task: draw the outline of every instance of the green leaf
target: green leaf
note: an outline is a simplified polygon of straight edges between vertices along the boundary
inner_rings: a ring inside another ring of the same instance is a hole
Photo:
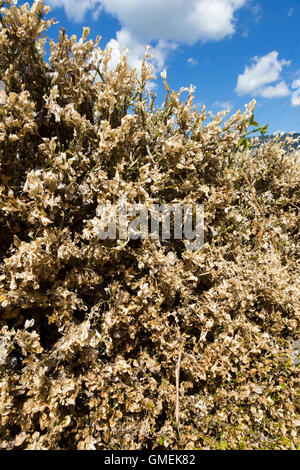
[[[250,125],[255,126],[253,127],[257,127],[260,125],[255,121],[254,120],[254,114],[252,114],[250,120]]]
[[[259,128],[258,130],[259,130],[262,136],[267,133],[267,131],[269,126],[268,124],[264,126]]]

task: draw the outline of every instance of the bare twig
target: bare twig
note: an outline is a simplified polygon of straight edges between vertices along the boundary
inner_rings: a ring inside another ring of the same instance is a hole
[[[148,155],[151,159],[154,164],[155,164],[155,161],[153,156],[148,145],[147,144],[146,148]]]

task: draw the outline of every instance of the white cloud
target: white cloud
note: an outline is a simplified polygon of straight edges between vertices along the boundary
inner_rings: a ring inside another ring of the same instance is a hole
[[[297,90],[293,92],[291,102],[292,102],[292,106],[300,106],[300,79],[296,80],[292,83],[292,88],[295,89]]]
[[[234,34],[236,21],[235,16],[236,11],[247,4],[248,0],[153,0],[149,1],[135,0],[46,0],[52,7],[63,7],[69,19],[78,22],[82,22],[87,12],[92,10],[94,19],[103,10],[117,18],[121,25],[121,29],[116,33],[116,38],[111,40],[108,46],[113,48],[113,60],[115,64],[123,45],[130,50],[131,62],[137,66],[140,59],[144,56],[145,46],[152,43],[156,44],[152,50],[154,64],[156,69],[164,67],[167,55],[179,44],[194,44],[199,41],[218,41]]]
[[[217,41],[231,35],[235,32],[235,12],[246,4],[249,0],[152,0],[148,2],[140,0],[46,0],[49,5],[55,7],[63,7],[69,19],[80,22],[84,19],[85,14],[90,10],[96,10],[99,14],[101,6],[107,12],[118,18],[123,28],[129,31],[142,41],[165,40],[192,44],[198,41]]]
[[[160,71],[165,65],[166,59],[170,52],[176,48],[179,43],[193,44],[199,41],[217,41],[235,33],[234,12],[246,4],[247,0],[153,0],[146,2],[139,0],[102,0],[102,4],[105,11],[117,17],[123,27],[117,34],[115,39],[111,40],[109,46],[113,47],[115,59],[119,56],[123,44],[129,49],[131,63],[138,67],[138,63],[143,56],[146,44],[156,43],[151,52],[153,56],[154,72]],[[196,65],[189,60],[189,65]]]
[[[129,51],[128,59],[130,66],[136,68],[138,72],[140,72],[141,64],[141,60],[145,55],[147,43],[138,41],[131,33],[131,32],[125,29],[122,29],[116,33],[116,39],[111,39],[107,45],[107,47],[111,49],[112,55],[110,63],[110,67],[113,68],[117,65],[120,59],[122,50],[125,46]],[[165,41],[161,40],[155,46],[151,47],[150,52],[152,56],[151,62],[155,73],[164,67],[167,54],[177,46],[173,43],[169,43]]]
[[[294,12],[294,8],[292,7],[291,7],[288,12],[288,16],[292,16]]]
[[[191,57],[187,59],[187,64],[190,66],[196,66],[198,64],[198,60],[196,58],[192,57]]]
[[[143,41],[147,42],[155,40],[162,40],[179,42],[192,44],[198,41],[219,40],[231,35],[235,32],[235,20],[234,15],[237,10],[246,4],[247,0],[152,0],[148,2],[137,0],[102,0],[102,4],[105,10],[118,18],[123,28],[127,29],[138,38]]]
[[[222,110],[232,109],[232,105],[230,101],[218,101],[218,100],[214,102],[213,106]]]
[[[52,7],[63,7],[69,20],[80,23],[83,22],[85,16],[87,12],[91,10],[95,10],[99,14],[102,8],[102,0],[46,0],[46,4]]]
[[[273,86],[267,86],[263,88],[260,92],[260,95],[265,98],[275,98],[282,97],[290,95],[290,91],[285,81],[282,81]]]
[[[255,5],[253,5],[250,9],[255,18],[254,19],[256,23],[259,23],[260,19],[261,21],[261,17],[260,13],[261,9],[259,5],[257,4]]]
[[[266,98],[272,98],[286,96],[290,93],[286,84],[281,78],[281,73],[284,66],[290,65],[290,62],[285,60],[278,60],[278,51],[274,51],[262,57],[254,57],[250,66],[246,66],[244,73],[238,76],[236,91],[239,95],[249,94],[262,96]],[[279,83],[274,83],[279,81]]]

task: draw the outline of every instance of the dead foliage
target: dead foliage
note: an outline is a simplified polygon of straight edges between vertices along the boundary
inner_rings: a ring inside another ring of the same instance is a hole
[[[51,39],[49,61],[42,56],[48,40],[45,33],[54,21],[44,18],[49,10],[39,1],[19,7],[2,1],[0,24],[0,79],[5,85],[1,92],[0,117],[0,424],[1,448],[10,449],[290,449],[299,448],[299,363],[292,360],[292,344],[299,339],[299,212],[300,190],[299,153],[292,148],[293,137],[260,143],[256,140],[243,152],[239,146],[251,123],[255,102],[230,117],[226,111],[215,115],[193,107],[193,88],[172,92],[165,81],[167,92],[165,104],[159,108],[146,84],[154,77],[146,55],[140,74],[129,67],[125,54],[115,70],[109,68],[109,52],[88,38],[89,28],[84,28],[82,38],[69,37],[62,28],[57,44]],[[131,203],[199,203],[205,206],[205,244],[196,252],[187,251],[182,240],[99,240],[95,232],[97,205],[115,201],[122,195]]]

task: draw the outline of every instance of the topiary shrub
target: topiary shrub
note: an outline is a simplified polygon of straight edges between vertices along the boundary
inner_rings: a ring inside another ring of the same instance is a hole
[[[294,449],[299,448],[299,366],[294,346],[299,338],[299,237],[300,161],[292,137],[259,143],[258,139],[246,140],[246,134],[258,128],[253,118],[254,102],[230,117],[226,111],[214,115],[193,106],[193,88],[171,91],[165,81],[166,101],[160,108],[147,85],[154,77],[146,55],[140,73],[129,67],[125,53],[115,70],[109,68],[110,51],[100,49],[98,41],[88,40],[89,28],[84,28],[81,40],[61,30],[57,44],[51,39],[48,62],[44,58],[47,37],[45,32],[55,21],[44,18],[50,9],[37,0],[32,7],[2,1],[0,24],[0,342],[0,446],[4,449]],[[131,204],[204,204],[205,216],[204,244],[195,251],[186,250],[184,240],[141,239],[101,240],[97,234],[97,206],[108,203],[115,204],[122,195]]]

